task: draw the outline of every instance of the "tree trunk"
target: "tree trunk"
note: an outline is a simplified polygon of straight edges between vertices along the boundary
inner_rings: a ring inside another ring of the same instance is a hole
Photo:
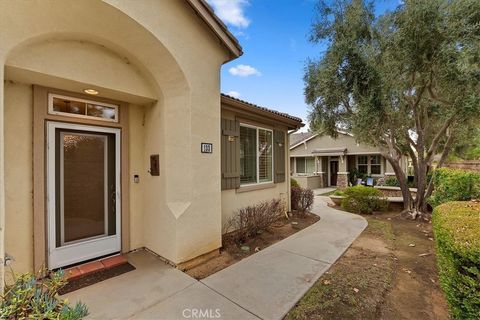
[[[400,165],[400,160],[389,157],[386,157],[387,161],[389,161],[394,171],[400,186],[402,194],[403,200],[404,211],[410,212],[412,208],[413,200],[410,191],[408,187],[408,179],[405,172],[403,170]]]

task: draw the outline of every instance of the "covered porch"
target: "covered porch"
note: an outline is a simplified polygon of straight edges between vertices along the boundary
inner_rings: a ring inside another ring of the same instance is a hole
[[[291,171],[291,176],[303,187],[312,189],[330,187],[346,188],[350,183],[349,178],[349,174],[355,172],[358,177],[368,177],[379,178],[388,175],[394,175],[393,170],[387,160],[378,153],[358,154],[349,154],[347,148],[339,148],[337,149],[328,149],[314,150],[311,155],[301,156],[292,156],[290,165]]]

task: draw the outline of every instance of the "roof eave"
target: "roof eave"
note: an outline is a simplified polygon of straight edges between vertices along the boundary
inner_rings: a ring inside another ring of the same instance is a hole
[[[253,105],[248,104],[232,97],[222,94],[221,97],[221,102],[226,105],[258,115],[274,120],[283,124],[287,126],[289,130],[294,130],[302,128],[305,124],[303,123],[301,119],[296,120],[282,115],[277,113],[261,109]]]
[[[205,23],[211,30],[221,42],[230,52],[230,59],[224,62],[227,62],[233,60],[243,55],[243,50],[239,42],[234,35],[230,32],[226,26],[216,15],[213,10],[208,3],[204,0],[185,0],[195,12]]]

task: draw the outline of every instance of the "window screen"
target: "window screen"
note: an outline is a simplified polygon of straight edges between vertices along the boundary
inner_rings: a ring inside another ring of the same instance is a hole
[[[257,165],[256,163],[257,153],[256,155],[257,146],[256,129],[247,127],[240,127],[240,170],[241,168],[240,177],[240,183],[243,184],[256,183],[257,181],[256,169]]]

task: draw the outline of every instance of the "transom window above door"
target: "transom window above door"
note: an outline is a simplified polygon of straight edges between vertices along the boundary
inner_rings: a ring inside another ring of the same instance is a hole
[[[272,130],[252,126],[240,125],[240,181],[241,185],[246,185],[260,183],[269,183],[273,182],[273,134]]]
[[[48,109],[48,113],[58,115],[81,118],[88,118],[103,121],[118,122],[118,114],[119,106],[112,104],[84,99],[71,97],[55,94],[49,94]]]

